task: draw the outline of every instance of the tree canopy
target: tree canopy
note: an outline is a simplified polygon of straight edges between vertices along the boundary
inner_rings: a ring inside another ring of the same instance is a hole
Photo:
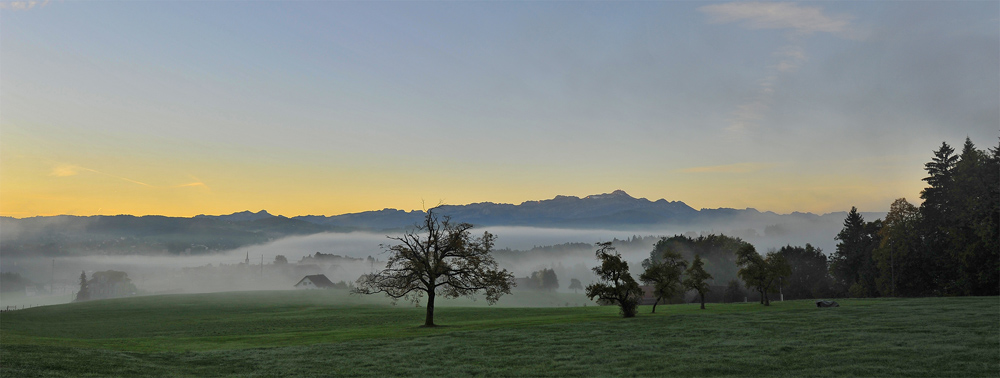
[[[784,282],[783,294],[790,299],[810,299],[830,296],[833,292],[831,286],[827,257],[821,250],[807,243],[804,247],[790,245],[780,248],[777,252],[783,256],[791,269],[791,273]]]
[[[656,306],[662,300],[671,298],[682,292],[681,278],[687,266],[681,255],[666,238],[662,238],[656,244],[650,254],[650,258],[645,259],[642,263],[644,269],[639,278],[644,284],[652,286],[654,295],[656,299],[652,308],[652,313],[655,313]]]
[[[582,282],[575,278],[570,279],[570,284],[568,288],[569,289],[574,290],[575,293],[577,289],[578,290],[583,289]]]
[[[598,243],[599,248],[596,253],[596,257],[602,264],[592,269],[600,281],[587,286],[586,295],[591,299],[597,298],[603,301],[618,305],[624,318],[633,317],[637,314],[637,307],[643,293],[638,283],[634,280],[629,272],[628,264],[623,260],[621,256],[609,242]]]
[[[424,223],[398,237],[388,237],[399,244],[381,245],[390,255],[383,270],[363,275],[357,281],[356,293],[364,294],[383,293],[394,299],[405,298],[418,304],[423,295],[427,296],[426,316],[424,326],[434,326],[434,308],[435,298],[440,295],[446,298],[454,298],[462,296],[474,297],[477,293],[483,292],[488,303],[493,304],[504,294],[509,294],[514,283],[513,274],[500,268],[490,253],[496,238],[488,232],[479,237],[472,237],[470,230],[474,226],[468,223],[453,223],[448,216],[438,220],[432,209],[426,213]]]
[[[746,243],[737,251],[737,263],[740,268],[738,273],[741,279],[745,282],[747,287],[753,287],[758,291],[761,296],[761,303],[766,306],[770,305],[768,293],[779,287],[779,279],[787,277],[791,274],[791,270],[787,262],[782,255],[776,251],[768,253],[766,257],[760,255],[751,244]]]
[[[710,291],[708,283],[706,281],[714,278],[704,270],[704,264],[700,256],[701,255],[696,255],[690,266],[685,273],[687,277],[684,279],[683,284],[684,288],[696,291],[700,295],[701,309],[705,309],[705,293]]]
[[[837,290],[844,295],[857,296],[1000,295],[1000,174],[1000,146],[986,151],[980,150],[967,138],[959,155],[946,141],[934,152],[930,162],[925,164],[927,186],[921,193],[922,204],[918,207],[901,198],[894,201],[884,221],[864,222],[854,211],[845,219],[844,228],[837,237],[840,242],[831,260],[830,271],[839,284]]]

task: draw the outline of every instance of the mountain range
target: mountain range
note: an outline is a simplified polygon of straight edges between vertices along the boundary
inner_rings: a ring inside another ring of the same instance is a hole
[[[365,231],[390,232],[405,229],[421,222],[425,216],[425,211],[381,210],[331,216],[309,215],[291,217],[275,216],[264,210],[256,212],[244,211],[226,215],[200,215],[190,218],[154,216],[63,216],[22,218],[0,217],[0,255],[73,255],[99,253],[118,254],[141,253],[200,253],[225,250],[263,243],[289,236],[331,232]],[[724,230],[735,228],[762,230],[770,226],[793,227],[797,224],[808,223],[838,224],[846,217],[846,212],[818,215],[810,213],[779,214],[751,209],[695,209],[680,201],[651,200],[633,197],[620,189],[613,192],[582,197],[560,196],[546,200],[524,202],[518,205],[486,202],[463,205],[444,205],[433,209],[434,213],[479,226],[516,226],[553,228],[638,230],[710,228]],[[884,213],[866,213],[868,219],[884,216]]]

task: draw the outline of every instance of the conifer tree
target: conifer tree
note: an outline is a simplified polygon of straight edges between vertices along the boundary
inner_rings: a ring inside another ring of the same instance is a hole
[[[76,297],[76,301],[85,301],[90,299],[90,296],[87,279],[85,271],[82,271],[80,278],[80,289]]]

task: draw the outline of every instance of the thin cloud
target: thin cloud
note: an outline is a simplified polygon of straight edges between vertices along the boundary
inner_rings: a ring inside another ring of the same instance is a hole
[[[49,176],[64,177],[78,175],[81,168],[77,166],[69,165],[61,165],[54,167]]]
[[[199,181],[198,182],[194,182],[183,184],[173,186],[173,188],[193,188],[206,190],[210,191],[210,189],[207,184]]]
[[[779,63],[773,67],[779,72],[795,72],[807,59],[807,58],[802,48],[798,46],[790,45],[785,47],[773,54],[781,59]]]
[[[174,185],[173,188],[203,188],[208,189],[208,185],[204,183],[204,181],[193,175],[189,174],[187,175],[191,181],[187,183],[178,185]]]
[[[152,185],[142,182],[124,177],[106,173],[85,167],[75,165],[63,164],[55,167],[50,174],[52,176],[65,177],[78,175],[81,171],[85,171],[94,173],[114,178],[139,185],[149,187],[153,187]]]
[[[39,8],[44,7],[49,3],[49,0],[41,1],[29,0],[31,1],[4,1],[0,2],[0,10],[4,10],[23,11],[29,10],[38,6]]]
[[[746,132],[769,111],[779,77],[796,72],[808,59],[803,48],[799,45],[805,37],[817,32],[826,32],[849,38],[857,37],[857,31],[852,28],[850,15],[827,15],[818,7],[800,6],[794,3],[737,2],[731,3],[708,5],[697,9],[709,16],[709,23],[738,23],[744,28],[752,30],[768,29],[787,30],[791,32],[787,37],[791,44],[778,49],[773,55],[777,58],[778,62],[768,67],[771,72],[759,83],[760,89],[753,99],[737,106],[727,130],[731,132]]]
[[[709,16],[712,23],[727,23],[738,22],[745,28],[753,30],[766,29],[789,29],[801,34],[810,34],[816,32],[843,33],[848,31],[852,17],[845,15],[826,15],[821,8],[801,6],[794,3],[738,2],[703,6],[698,9]]]
[[[735,164],[709,166],[693,167],[680,170],[681,173],[755,173],[772,167],[775,164],[755,163],[737,163]]]

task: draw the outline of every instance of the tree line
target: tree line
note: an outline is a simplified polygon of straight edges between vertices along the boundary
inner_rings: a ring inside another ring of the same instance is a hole
[[[977,149],[968,137],[959,155],[945,142],[935,151],[932,160],[925,164],[927,186],[919,196],[925,201],[918,207],[901,198],[894,201],[884,220],[867,221],[853,208],[844,221],[844,227],[837,237],[837,249],[830,259],[830,267],[835,291],[842,295],[854,297],[909,296],[1000,295],[1000,173],[1000,146],[986,151]]]
[[[807,244],[804,248],[789,245],[762,255],[749,242],[723,235],[664,237],[657,241],[648,259],[643,260],[640,281],[651,287],[654,313],[657,303],[688,291],[696,291],[704,310],[705,295],[714,290],[708,281],[736,276],[745,287],[756,292],[762,305],[770,305],[771,294],[788,295],[792,298],[967,295],[1000,295],[1000,162],[1000,146],[988,151],[978,150],[968,137],[959,155],[945,141],[926,165],[928,187],[921,192],[922,203],[918,208],[901,198],[893,202],[885,218],[869,222],[852,206],[837,237],[836,251],[828,257],[819,249]],[[481,238],[470,235],[471,224],[440,220],[429,210],[423,226],[394,239],[401,244],[382,247],[391,253],[386,269],[361,276],[355,292],[363,294],[384,293],[395,299],[406,298],[415,301],[428,296],[425,326],[433,326],[434,296],[459,297],[484,292],[490,305],[515,285],[513,274],[499,267],[491,255],[494,237],[486,231]],[[601,303],[618,305],[624,317],[634,317],[645,293],[611,242],[599,243],[596,256],[600,264],[592,269],[600,280],[586,287],[586,296]],[[543,269],[528,280],[541,288],[558,287],[553,271]],[[740,283],[733,277],[724,290],[724,298],[733,302],[741,293]]]

